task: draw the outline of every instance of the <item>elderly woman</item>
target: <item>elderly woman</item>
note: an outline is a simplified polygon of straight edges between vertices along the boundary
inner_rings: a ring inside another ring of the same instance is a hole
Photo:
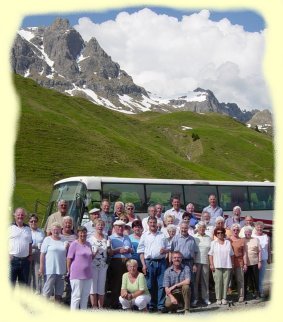
[[[125,204],[125,208],[126,214],[129,220],[129,223],[131,223],[135,220],[141,220],[139,216],[137,215],[135,215],[134,210],[135,212],[135,207],[133,203],[130,202]]]
[[[66,244],[60,236],[61,230],[61,224],[55,222],[51,224],[51,235],[45,238],[41,246],[39,277],[45,275],[45,283],[43,287],[42,294],[46,297],[50,297],[53,293],[55,296],[55,301],[60,302],[62,301],[62,297],[64,290],[64,281],[63,276],[66,272]]]
[[[30,266],[30,274],[29,283],[32,288],[36,293],[36,294],[40,294],[42,290],[42,282],[41,284],[42,279],[38,277],[38,273],[40,265],[40,251],[41,245],[45,237],[44,231],[42,229],[38,228],[38,216],[35,214],[31,214],[29,218],[29,225],[31,230],[32,238],[32,256]]]
[[[77,231],[78,239],[72,242],[68,250],[67,259],[67,271],[70,278],[71,287],[72,291],[71,296],[71,310],[78,309],[82,310],[87,309],[88,299],[90,291],[92,279],[92,261],[93,255],[90,243],[86,241],[87,235],[87,228],[83,226],[78,226]]]
[[[209,256],[210,268],[213,274],[215,285],[215,292],[217,301],[216,304],[220,305],[222,304],[227,305],[227,293],[228,285],[232,268],[233,258],[234,255],[231,244],[229,240],[225,239],[225,228],[221,228],[215,228],[214,235],[216,238],[211,244],[211,248],[208,254]]]
[[[89,243],[91,244],[94,256],[92,263],[92,280],[90,292],[90,299],[92,308],[99,308],[99,309],[103,308],[104,302],[105,289],[106,275],[108,266],[107,261],[107,253],[108,243],[104,233],[105,223],[102,219],[98,219],[95,223],[95,230],[93,234],[88,238]]]
[[[204,222],[200,221],[197,226],[197,232],[194,236],[198,250],[196,255],[195,262],[197,268],[194,289],[194,297],[195,299],[193,304],[196,305],[198,301],[199,295],[198,293],[199,289],[199,284],[201,287],[201,291],[202,299],[206,305],[210,305],[211,303],[209,300],[209,264],[208,253],[210,249],[211,243],[211,237],[205,234],[206,226]]]
[[[244,298],[247,299],[247,290],[248,282],[250,282],[250,286],[253,291],[253,298],[259,298],[259,271],[261,268],[262,256],[262,252],[259,239],[252,237],[252,232],[253,228],[249,226],[244,226],[245,240],[245,255],[244,259],[247,267],[244,277]]]
[[[215,226],[214,231],[217,228],[224,228],[225,219],[221,216],[217,216],[219,217],[216,217],[215,222]],[[215,236],[215,233],[213,239],[216,240],[217,238],[217,236]],[[227,232],[225,229],[225,235],[226,237],[226,232]]]
[[[77,238],[77,237],[73,229],[73,218],[70,216],[65,216],[63,219],[61,234],[61,236],[64,240],[69,242],[69,244]]]
[[[256,232],[251,235],[259,240],[262,251],[261,261],[261,267],[259,270],[259,287],[260,297],[264,297],[264,295],[263,282],[266,269],[267,263],[270,264],[271,262],[271,253],[270,240],[268,236],[268,235],[263,233],[264,226],[263,222],[259,221],[255,223],[255,231]]]
[[[141,273],[142,271],[142,264],[140,259],[140,255],[137,252],[137,250],[142,233],[143,232],[142,223],[140,220],[135,220],[132,224],[132,228],[133,232],[129,237],[131,241],[133,250],[132,255],[132,259],[135,259],[138,263],[138,269]]]
[[[234,260],[233,267],[234,267],[233,271],[235,275],[235,279],[237,284],[238,296],[239,296],[238,301],[243,303],[244,299],[244,272],[246,271],[247,267],[247,266],[244,260],[245,254],[245,244],[244,239],[240,238],[239,235],[240,230],[240,226],[238,223],[234,223],[231,227],[232,235],[229,239],[231,243],[234,254]]]
[[[74,233],[73,226],[73,218],[70,216],[64,216],[62,224],[62,228],[60,237],[65,241],[68,242],[67,246],[68,248],[72,241],[74,241],[77,237],[78,236]],[[69,276],[66,276],[65,279],[65,294],[64,303],[69,304],[70,304],[71,298],[71,286],[69,278]]]
[[[120,294],[119,300],[124,310],[131,309],[135,306],[141,311],[146,311],[151,298],[150,294],[148,290],[146,281],[143,273],[138,272],[138,265],[137,260],[131,259],[127,261],[126,265],[128,272],[123,274],[122,279],[121,293]]]

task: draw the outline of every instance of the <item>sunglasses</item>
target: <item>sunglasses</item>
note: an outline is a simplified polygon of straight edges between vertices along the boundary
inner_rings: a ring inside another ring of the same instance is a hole
[[[133,210],[135,208],[131,207],[128,207],[127,210]]]
[[[222,232],[217,232],[217,234],[225,234]]]
[[[30,220],[29,223],[37,223],[39,221],[35,220]]]

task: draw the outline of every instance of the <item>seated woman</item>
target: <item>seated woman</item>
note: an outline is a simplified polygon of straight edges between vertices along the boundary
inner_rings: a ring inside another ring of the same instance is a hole
[[[121,291],[120,295],[119,300],[124,310],[130,309],[134,306],[137,306],[138,310],[143,311],[147,311],[147,305],[150,301],[151,297],[148,290],[145,278],[143,273],[138,272],[138,264],[136,260],[131,259],[126,262],[128,273],[123,273]]]

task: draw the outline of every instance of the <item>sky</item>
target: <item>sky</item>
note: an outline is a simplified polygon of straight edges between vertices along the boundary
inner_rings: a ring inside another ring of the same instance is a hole
[[[246,110],[271,108],[269,93],[263,72],[263,63],[265,48],[266,25],[262,16],[255,11],[211,11],[207,10],[191,11],[184,11],[161,7],[135,7],[123,9],[92,13],[83,12],[70,15],[59,15],[69,19],[70,23],[82,36],[87,42],[91,37],[95,37],[101,46],[133,79],[136,84],[141,86],[155,95],[165,98],[183,95],[199,87],[213,91],[219,102],[237,103],[240,108]],[[56,13],[43,16],[26,16],[22,23],[22,27],[50,25],[58,15]]]

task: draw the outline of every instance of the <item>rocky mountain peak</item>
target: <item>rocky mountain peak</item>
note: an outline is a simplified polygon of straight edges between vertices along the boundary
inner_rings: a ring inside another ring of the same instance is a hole
[[[71,27],[71,26],[68,19],[66,19],[58,17],[59,18],[56,18],[52,24],[46,28],[47,31],[51,31],[53,32],[64,31],[72,28]]]
[[[215,112],[231,116],[245,123],[254,115],[256,111],[248,112],[242,111],[235,103],[219,103],[213,92],[208,89],[203,89],[199,87],[194,90],[176,97],[166,98],[157,97],[148,92],[142,87],[135,84],[131,76],[121,69],[119,64],[111,59],[94,37],[85,42],[79,33],[72,27],[67,19],[57,18],[49,27],[27,28],[19,31],[14,43],[11,53],[11,62],[14,72],[26,77],[34,79],[42,86],[55,89],[67,95],[82,96],[94,103],[126,113],[136,113],[147,111],[169,112],[178,110],[202,113]]]

